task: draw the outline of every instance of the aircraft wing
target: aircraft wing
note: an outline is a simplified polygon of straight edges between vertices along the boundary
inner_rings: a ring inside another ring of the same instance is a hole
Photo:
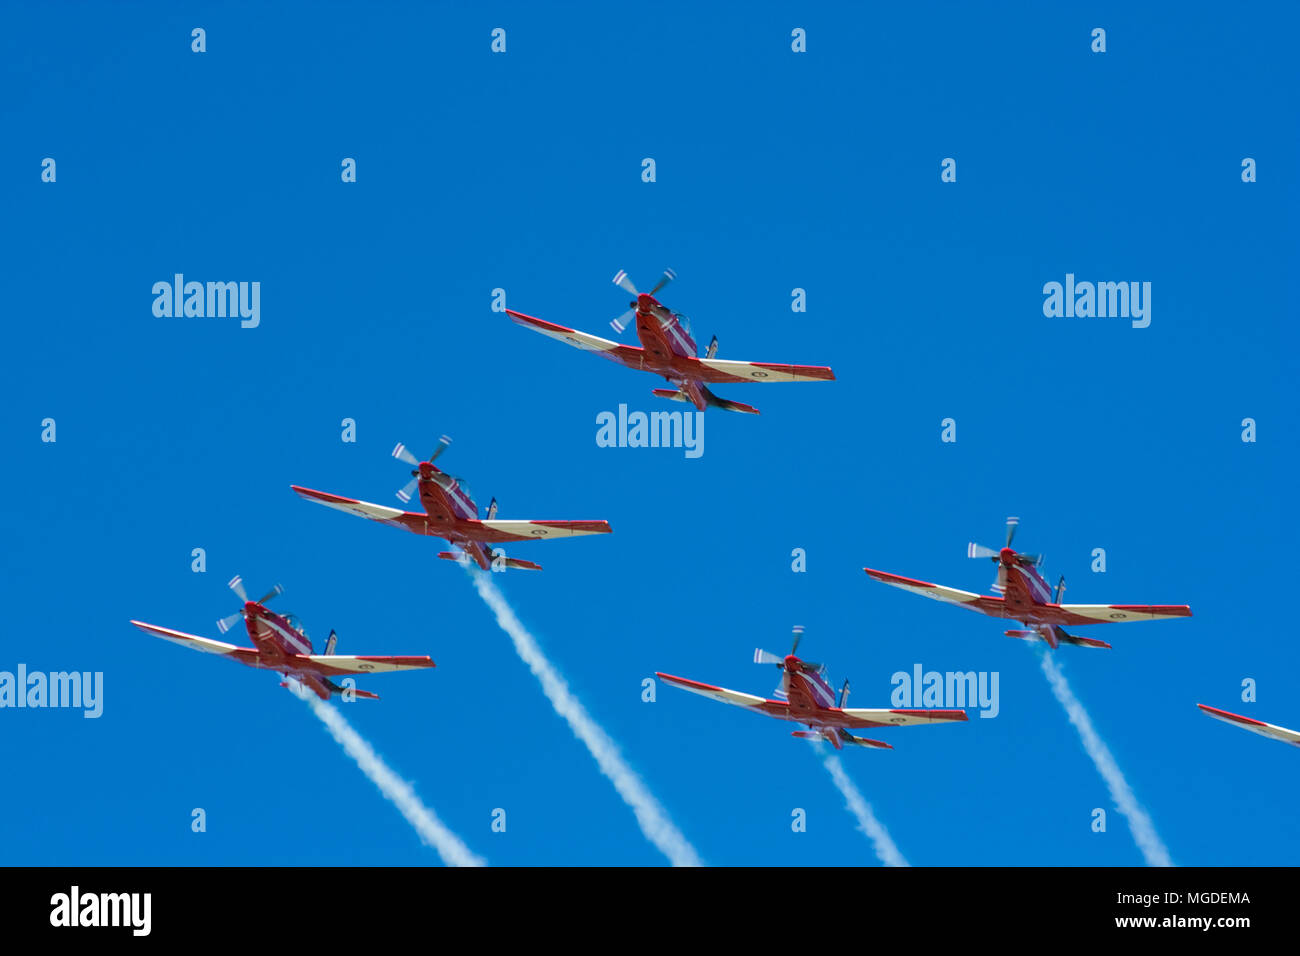
[[[418,533],[425,533],[426,515],[374,504],[294,485],[291,489],[305,500],[312,501],[340,511]]]
[[[1060,604],[1059,610],[1070,616],[1068,622],[1077,624],[1096,623],[1145,621],[1192,616],[1190,607],[1182,605],[1100,605]]]
[[[610,533],[612,529],[605,520],[478,520],[463,522],[456,527],[457,532],[473,540],[493,543],[523,540],[548,539]]]
[[[343,655],[297,655],[291,660],[304,669],[325,674],[344,674],[386,672],[435,667],[434,662],[427,656],[365,656]]]
[[[1002,610],[1004,603],[1002,597],[984,596],[971,592],[962,591],[869,568],[864,568],[865,572],[875,580],[933,599],[963,607],[993,616],[1004,616]]]
[[[1280,726],[1266,723],[1205,705],[1197,704],[1199,708],[1211,717],[1229,723],[1258,734],[1300,746],[1300,733]]]
[[[695,378],[708,383],[777,382],[781,383],[798,382],[833,381],[835,377],[830,367],[748,362],[703,358],[696,359]]]
[[[910,726],[965,721],[969,718],[964,710],[906,710],[846,708],[841,712],[852,720],[851,727],[858,728],[885,726]]]
[[[506,312],[515,323],[580,349],[595,353],[629,367],[640,368],[644,351],[641,347],[628,346],[606,339],[559,325],[507,309]]]
[[[767,699],[758,696],[735,691],[659,672],[655,675],[670,685],[717,701],[742,707],[772,716],[782,718],[786,716],[789,706],[786,702]]]
[[[257,660],[260,652],[254,648],[246,648],[227,643],[148,624],[140,621],[132,620],[131,623],[145,632],[173,643],[206,653],[228,656],[243,663],[249,663]]]

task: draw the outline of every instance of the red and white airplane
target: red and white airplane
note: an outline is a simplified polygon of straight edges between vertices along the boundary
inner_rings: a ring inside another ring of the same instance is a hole
[[[496,520],[497,501],[492,499],[484,519],[478,519],[478,509],[463,481],[439,470],[433,463],[452,441],[443,435],[439,446],[428,460],[421,462],[399,442],[392,454],[401,461],[416,466],[410,482],[397,493],[397,498],[405,504],[417,490],[425,513],[409,512],[297,486],[290,486],[302,498],[345,512],[415,533],[443,538],[461,550],[440,552],[438,557],[463,563],[472,559],[484,571],[493,566],[541,571],[541,566],[533,562],[508,558],[499,552],[489,550],[488,545],[516,541],[547,540],[555,538],[611,533],[611,526],[604,520]]]
[[[807,725],[811,729],[792,732],[792,736],[807,739],[826,739],[838,750],[847,744],[876,748],[893,749],[891,744],[850,734],[849,729],[918,725],[968,720],[965,710],[906,710],[845,708],[851,685],[845,680],[837,700],[828,682],[825,665],[801,660],[795,655],[804,629],[796,625],[791,652],[783,658],[765,650],[755,649],[754,663],[775,664],[782,673],[780,686],[775,691],[776,699],[767,699],[659,672],[655,675],[675,687],[719,701],[777,718]]]
[[[706,386],[721,383],[817,382],[835,380],[829,367],[716,360],[718,342],[716,335],[701,358],[687,317],[662,305],[654,296],[676,277],[672,270],[666,270],[650,293],[639,293],[623,270],[618,273],[612,282],[636,297],[628,311],[610,323],[619,334],[634,320],[641,347],[628,346],[507,309],[507,314],[518,324],[581,349],[595,353],[629,367],[662,376],[673,385],[673,389],[653,389],[654,395],[672,400],[692,403],[700,412],[711,406],[735,412],[759,414],[753,406],[717,397]]]
[[[1198,708],[1213,718],[1229,723],[1258,734],[1298,746],[1300,746],[1300,732],[1239,715],[1202,704],[1197,704]]]
[[[426,668],[436,666],[429,656],[361,656],[335,655],[337,635],[331,630],[322,654],[314,654],[311,640],[293,614],[279,615],[267,609],[265,603],[284,591],[279,585],[255,602],[249,599],[238,574],[228,584],[244,604],[243,608],[217,622],[223,634],[242,618],[254,647],[243,647],[133,620],[132,624],[152,635],[198,651],[220,655],[252,667],[276,671],[303,684],[324,700],[347,690],[332,682],[329,677]],[[375,693],[355,689],[351,692],[360,698],[379,699]]]
[[[1054,594],[1038,570],[1043,556],[1017,553],[1011,546],[1019,518],[1008,517],[1006,543],[1000,551],[973,543],[968,544],[968,558],[992,558],[999,568],[993,588],[1002,596],[983,596],[868,568],[863,571],[876,580],[926,597],[974,610],[992,617],[1011,619],[1024,623],[1030,630],[1006,630],[1009,637],[1042,639],[1054,649],[1062,643],[1095,648],[1112,648],[1107,642],[1068,634],[1063,626],[1155,620],[1191,616],[1190,607],[1183,605],[1092,605],[1059,603],[1066,586],[1064,576],[1060,578]]]

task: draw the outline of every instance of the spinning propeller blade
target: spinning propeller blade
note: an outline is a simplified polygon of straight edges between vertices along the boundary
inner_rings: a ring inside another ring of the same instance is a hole
[[[630,309],[611,321],[611,325],[618,333],[622,333],[628,326],[634,324],[636,313],[636,309]]]
[[[411,465],[419,465],[418,459],[408,450],[404,444],[398,443],[392,453],[392,456],[405,463]]]
[[[774,664],[781,666],[783,662],[783,658],[778,655],[762,649],[756,649],[754,655],[754,663],[761,664]]]
[[[1010,547],[1016,531],[1019,521],[1018,517],[1011,516],[1007,518],[1006,525],[1007,523],[1006,547]]]
[[[621,288],[625,291],[634,296],[639,296],[639,292],[631,281],[625,270],[620,270],[613,279],[613,283]]]
[[[972,558],[990,558],[997,559],[999,555],[998,551],[976,543],[971,541],[968,545],[967,557]]]
[[[419,475],[411,478],[409,482],[396,493],[398,500],[404,503],[408,503],[411,499],[416,490],[419,480]]]
[[[450,437],[444,435],[439,438],[439,445],[427,460],[431,463],[437,459],[447,448],[452,443]]]
[[[246,603],[248,599],[247,593],[245,589],[240,575],[237,575],[228,582],[228,586],[236,595],[241,601]]]
[[[668,285],[672,281],[676,278],[676,274],[670,269],[665,269],[663,275],[659,281],[652,289],[649,294],[652,296]]]
[[[224,634],[244,616],[244,612],[241,610],[219,620],[217,624],[219,631]]]
[[[284,590],[282,584],[276,584],[273,588],[260,598],[257,603],[264,604],[271,599],[283,593]]]

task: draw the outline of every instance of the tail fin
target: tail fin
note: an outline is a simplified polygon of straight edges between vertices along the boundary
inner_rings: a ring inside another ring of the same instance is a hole
[[[327,656],[334,654],[337,643],[337,635],[335,631],[331,630],[324,648],[323,654]]]

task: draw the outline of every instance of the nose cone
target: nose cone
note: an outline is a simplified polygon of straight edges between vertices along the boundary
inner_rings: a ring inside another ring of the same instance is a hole
[[[648,294],[642,293],[638,295],[637,304],[638,311],[645,312],[649,311],[655,300]]]
[[[795,655],[791,654],[786,656],[784,660],[784,665],[787,670],[795,671],[798,670],[800,661]]]
[[[244,610],[246,614],[251,616],[261,611],[262,609],[258,603],[251,601],[245,603]]]
[[[1013,566],[1016,562],[1016,552],[1011,547],[1004,547],[1000,552],[999,556],[1001,563],[1009,567]]]
[[[436,470],[431,462],[426,461],[419,464],[419,468],[420,476],[427,479],[432,477],[432,475]]]

